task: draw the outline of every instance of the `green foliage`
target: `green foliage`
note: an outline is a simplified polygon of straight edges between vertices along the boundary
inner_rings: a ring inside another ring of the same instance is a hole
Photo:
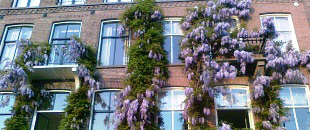
[[[30,119],[25,119],[27,118],[23,115],[17,115],[19,116],[14,116],[10,118],[5,121],[5,126],[7,126],[3,129],[6,130],[28,130],[30,129],[29,120]]]
[[[86,129],[87,124],[91,106],[90,100],[87,96],[87,91],[89,90],[89,86],[87,85],[82,85],[77,91],[70,94],[67,99],[68,104],[64,111],[65,111],[65,115],[64,113],[63,118],[59,127],[59,130],[71,130]]]
[[[125,86],[129,85],[132,89],[128,97],[125,97],[125,99],[135,100],[137,95],[138,94],[142,94],[146,92],[146,90],[154,90],[152,79],[157,78],[155,79],[166,80],[168,77],[168,70],[166,66],[168,64],[167,55],[166,57],[167,52],[163,48],[164,39],[163,32],[163,25],[162,21],[163,17],[159,20],[155,20],[151,18],[151,14],[152,16],[156,10],[161,12],[160,8],[155,5],[155,0],[137,0],[138,3],[132,6],[125,11],[120,19],[131,33],[133,37],[133,42],[130,46],[128,53],[127,53],[129,58],[128,65],[128,73],[130,74],[124,82]],[[151,102],[155,103],[155,106],[148,109],[151,116],[150,118],[152,123],[145,124],[143,129],[151,130],[155,130],[160,129],[155,117],[160,117],[160,111],[157,105],[157,100],[156,96],[147,99]],[[119,125],[118,129],[123,130],[127,130],[131,127],[128,125],[126,119]],[[149,57],[150,50],[155,54],[159,54],[163,56],[159,61]],[[142,121],[139,110],[135,116],[137,117],[136,128],[140,128],[140,124]],[[154,75],[154,70],[156,67],[160,68],[161,74],[157,75]],[[138,34],[136,33],[143,30],[143,34]]]

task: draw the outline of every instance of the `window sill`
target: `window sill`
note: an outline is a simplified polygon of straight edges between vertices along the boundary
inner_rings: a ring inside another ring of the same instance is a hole
[[[126,65],[116,65],[114,66],[98,66],[95,68],[100,69],[105,69],[118,68],[125,68],[128,66]]]

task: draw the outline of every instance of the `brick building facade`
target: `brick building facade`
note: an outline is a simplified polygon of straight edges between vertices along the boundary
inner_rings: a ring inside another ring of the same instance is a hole
[[[31,0],[27,1],[25,7],[17,7],[19,2],[25,0],[0,0],[0,36],[1,46],[0,51],[3,56],[6,40],[10,29],[18,27],[28,27],[32,28],[30,41],[37,42],[53,42],[56,25],[67,25],[67,33],[71,23],[78,25],[80,29],[70,30],[74,33],[76,31],[85,44],[91,45],[98,49],[98,58],[102,47],[102,38],[101,36],[104,24],[113,21],[117,20],[125,9],[135,3],[129,2],[109,2],[101,0],[86,0],[85,4],[64,5],[60,5],[61,0],[34,0],[39,1],[38,6],[31,6]],[[289,39],[301,51],[305,51],[309,49],[308,41],[310,41],[310,2],[298,0],[253,0],[251,16],[247,24],[247,29],[261,28],[261,18],[264,17],[284,18],[278,21],[279,26],[287,26],[287,30],[281,30],[285,36],[280,40],[288,40],[284,38],[290,37]],[[35,72],[31,77],[34,82],[40,82],[48,89],[60,95],[58,100],[62,99],[61,95],[68,91],[73,91],[78,85],[78,80],[76,72],[76,66],[72,65],[54,65],[56,66],[35,67]],[[123,88],[122,81],[126,75],[126,65],[112,65],[114,64],[102,65],[98,64],[97,68],[100,72],[102,77],[102,91],[98,91],[98,94],[109,94],[119,89]],[[183,17],[187,14],[187,9],[200,5],[206,5],[206,1],[165,1],[156,3],[161,7],[168,21],[172,19],[176,21]],[[168,66],[170,76],[166,84],[166,90],[176,94],[190,84],[184,73],[182,64],[178,62],[172,63]],[[265,63],[264,58],[260,56],[255,58],[255,68],[251,70],[254,75],[239,77],[225,82],[225,85],[232,86],[242,86],[249,94],[249,89],[257,73],[263,71]],[[61,110],[52,111],[38,110],[34,113],[31,129],[45,129],[44,126],[38,125],[42,117],[40,116],[45,116],[50,117],[50,122],[57,124],[58,117],[52,118],[50,113],[61,113]],[[95,124],[101,121],[100,116],[105,116],[112,110],[106,111],[101,111],[101,115],[96,112],[97,107],[95,102],[89,125],[90,129],[98,129],[102,127],[110,128],[112,126]],[[249,106],[246,121],[246,128],[254,128],[255,119]],[[178,130],[177,121],[171,121],[172,125],[165,125],[166,129]],[[214,120],[213,125],[217,125],[219,116],[216,115],[216,110],[212,110]],[[306,95],[310,96],[309,91],[309,87],[304,85],[298,85],[304,87]],[[307,129],[310,130],[310,126],[304,127],[296,125],[297,129],[303,130]],[[172,109],[172,115],[183,110],[179,109]],[[3,120],[0,116],[0,128],[3,128]],[[308,104],[305,108],[310,109],[309,103],[310,97],[308,97]],[[309,110],[306,121],[310,122]],[[304,70],[305,75],[309,76],[308,71]],[[47,125],[52,129],[57,127]],[[74,3],[80,0],[73,0]],[[288,25],[281,25],[286,22]],[[295,118],[299,119],[298,114]],[[47,122],[42,121],[43,124]],[[110,118],[113,118],[108,114]]]

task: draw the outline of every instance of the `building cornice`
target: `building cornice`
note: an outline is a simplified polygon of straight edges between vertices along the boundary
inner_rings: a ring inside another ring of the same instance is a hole
[[[18,8],[4,8],[0,9],[0,16],[11,15],[17,15],[36,14],[44,14],[53,13],[72,12],[76,12],[93,11],[114,10],[123,10],[130,6],[131,5],[136,4],[132,2],[129,3],[101,3],[93,4],[73,5],[66,6],[60,5],[52,6],[38,7]],[[161,7],[163,8],[176,7],[192,7],[194,6],[206,4],[206,1],[172,1],[168,2],[160,2],[156,3]],[[303,0],[253,0],[253,3],[285,3],[300,2]]]
[[[14,8],[0,9],[0,15],[16,15],[35,14],[41,14],[69,12],[75,12],[94,11],[113,10],[123,10],[130,6],[131,5],[136,4],[132,2],[128,3],[112,3],[106,4],[108,3],[94,4],[87,4],[79,5],[63,6],[59,5],[55,6],[43,7],[21,8]],[[206,2],[204,1],[174,1],[172,2],[160,2],[156,3],[161,7],[163,8],[176,7],[174,6],[183,7],[192,7],[197,5],[206,4]]]

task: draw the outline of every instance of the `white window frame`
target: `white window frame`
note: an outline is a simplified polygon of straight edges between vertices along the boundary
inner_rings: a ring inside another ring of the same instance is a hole
[[[95,99],[96,93],[105,92],[114,92],[112,91],[116,92],[120,92],[120,89],[103,89],[99,90],[95,90],[94,94],[92,95],[91,110],[90,119],[89,128],[87,129],[92,130],[93,126],[93,121],[95,113],[95,109],[94,111],[95,107]]]
[[[184,93],[184,95],[186,98],[185,93],[185,88],[183,87],[168,87],[166,88],[162,88],[162,89],[158,91],[158,93],[161,92],[165,92],[172,91],[171,96],[171,100],[173,105],[174,100],[173,95],[174,97],[173,92],[176,91],[183,91]],[[171,117],[172,121],[171,120],[172,124],[172,130],[174,130],[174,123],[175,125],[174,120],[174,112],[179,111],[179,112],[183,112],[184,111],[184,107],[183,109],[172,109],[174,108],[170,109],[163,109],[159,108],[161,112],[166,111],[171,111],[172,113],[172,119]],[[158,99],[159,97],[157,96],[158,102],[159,101],[161,100],[159,99]],[[184,102],[183,103],[184,105]]]
[[[173,34],[172,31],[173,31],[172,24],[174,22],[179,22],[179,26],[180,26],[182,18],[167,18],[162,22],[166,23],[164,22],[170,22],[170,34],[167,34],[163,33],[164,37],[170,37],[171,49],[170,47],[171,51],[172,52],[167,52],[171,54],[170,56],[171,62],[170,60],[169,64],[179,64],[183,63],[180,61],[180,63],[176,63],[172,62],[175,60],[173,59],[174,57],[173,53],[174,55],[173,47],[174,49],[173,44],[173,36],[180,36],[182,39],[183,33],[181,27],[180,28],[180,32],[182,33],[177,34]],[[181,45],[179,45],[180,47],[180,51],[181,49]],[[176,44],[180,44],[181,40],[179,43]],[[164,27],[163,28],[164,30]]]
[[[86,4],[86,0],[81,1],[84,3],[78,4],[74,3],[77,1],[75,0],[70,1],[73,3],[69,4],[63,4],[63,0],[57,0],[57,5],[61,5],[65,6],[70,5],[79,5]]]
[[[299,108],[308,108],[310,113],[310,92],[309,92],[310,90],[308,85],[296,84],[285,84],[287,85],[282,85],[279,87],[284,88],[290,88],[290,93],[292,106],[285,106],[285,104],[283,104],[284,106],[284,108],[288,108],[293,110],[294,117],[297,130],[301,130],[299,129],[298,120],[296,116],[296,109]],[[308,106],[296,106],[294,105],[294,101],[293,97],[294,98],[292,94],[291,88],[304,88],[305,90],[306,95],[308,100],[307,99],[308,103]]]
[[[294,48],[298,51],[300,50],[296,35],[293,22],[291,15],[292,14],[262,14],[264,15],[260,15],[260,19],[261,27],[263,27],[262,22],[263,22],[263,18],[268,17],[273,17],[274,19],[274,23],[276,27],[277,23],[277,21],[275,19],[277,17],[284,17],[288,18],[289,25],[290,31],[280,31],[276,30],[279,32],[291,32],[292,44]]]
[[[226,85],[227,87],[227,89],[239,89],[246,90],[247,94],[247,107],[226,107],[228,108],[222,107],[217,107],[216,97],[214,97],[215,112],[216,126],[219,126],[217,110],[248,110],[249,124],[251,125],[248,127],[254,130],[255,130],[254,116],[253,113],[251,103],[251,99],[250,95],[249,86],[241,85]]]
[[[14,101],[15,99],[13,106],[14,106],[16,99],[16,95],[12,92],[7,91],[9,92],[1,92],[0,90],[0,95],[5,94],[13,95],[15,97]],[[9,113],[1,113],[0,111],[0,117],[2,115],[6,115],[7,116],[8,115],[12,117],[12,111],[9,115]],[[1,111],[1,107],[0,109]],[[4,123],[4,122],[3,121],[3,123]]]
[[[18,2],[19,1],[21,0],[14,0],[12,6],[14,8],[21,8],[34,7],[39,7],[41,3],[41,0],[40,1],[38,6],[32,6],[30,5],[32,0],[27,0],[28,2],[27,1],[27,6],[25,7],[19,7],[17,6]]]
[[[126,1],[122,0],[118,0],[118,2],[108,2],[108,0],[103,0],[104,3],[130,3],[134,1],[132,0],[128,1],[124,0]]]
[[[32,27],[33,30],[34,25],[32,24],[17,24],[15,25],[10,25],[6,26],[4,31],[3,36],[1,40],[0,49],[0,59],[1,61],[3,51],[4,49],[5,40],[7,37],[7,35],[9,28],[20,27]],[[15,53],[12,55],[14,55],[13,60],[17,57],[15,56],[17,48],[17,47],[16,45]],[[19,40],[18,38],[17,40]],[[3,67],[2,69],[4,69]]]
[[[52,50],[52,46],[51,45],[53,44],[52,41],[54,33],[55,25],[68,24],[80,24],[80,28],[79,32],[80,30],[79,34],[79,38],[81,37],[82,29],[82,22],[80,21],[66,21],[62,22],[57,22],[53,23],[51,30],[50,36],[49,39],[49,44],[51,47]],[[60,64],[62,65],[56,64],[49,64],[50,57],[49,55],[47,62],[48,65],[51,66],[56,66],[54,67],[59,66],[63,66],[61,67],[66,66],[67,66],[71,67],[72,65],[70,64],[71,65],[65,64]],[[76,64],[72,64],[74,65],[72,66],[76,66]]]
[[[102,39],[103,31],[103,25],[106,23],[110,23],[119,22],[120,24],[120,20],[105,20],[101,22],[101,27],[99,38],[99,44],[98,48],[97,61],[99,66],[110,67],[124,66],[128,64],[127,63],[129,59],[128,54],[127,56],[128,52],[131,42],[131,36],[129,31],[128,37],[128,41],[124,41],[124,50],[123,65],[101,65],[101,58],[102,48],[101,50],[102,45],[102,41],[103,37]]]
[[[34,130],[36,125],[36,120],[39,112],[40,113],[63,113],[66,111],[62,110],[36,110],[38,109],[36,106],[34,113],[31,125],[31,130]],[[47,92],[51,93],[55,93],[59,92],[64,93],[69,93],[68,97],[69,95],[70,97],[71,91],[69,90],[48,90]]]

